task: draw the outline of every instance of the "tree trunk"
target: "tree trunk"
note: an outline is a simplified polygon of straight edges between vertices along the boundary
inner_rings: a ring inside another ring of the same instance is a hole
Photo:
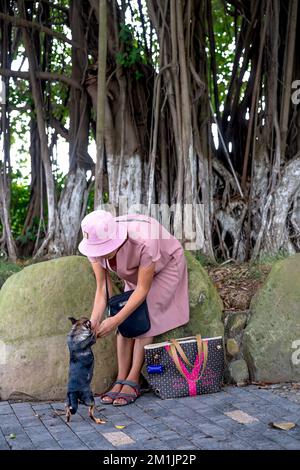
[[[98,44],[98,67],[97,108],[96,144],[97,154],[95,174],[95,189],[94,204],[95,210],[103,201],[103,174],[104,152],[104,148],[105,144],[104,140],[105,130],[105,108],[106,86],[106,69],[107,47],[107,10],[106,6],[107,0],[99,0],[99,21]]]
[[[50,256],[69,255],[76,253],[81,220],[85,213],[87,202],[87,193],[89,190],[87,184],[86,171],[94,172],[94,163],[88,152],[89,125],[90,117],[87,92],[83,89],[78,89],[72,88],[70,99],[70,119],[69,142],[69,171],[66,177],[66,181],[58,203],[55,233],[54,238],[49,247]],[[87,55],[87,49],[84,20],[82,16],[82,4],[81,0],[71,0],[70,17],[72,33],[72,40],[84,46],[82,49],[72,49],[72,79],[79,83],[83,83],[88,60]]]
[[[10,183],[11,179],[10,148],[9,117],[7,107],[7,102],[9,90],[7,76],[3,80],[3,86],[2,95],[0,95],[1,121],[0,129],[3,136],[3,154],[1,150],[3,157],[3,161],[0,161],[0,215],[3,231],[0,241],[0,256],[15,262],[17,257],[15,243],[13,239],[10,222]],[[10,28],[7,23],[3,22],[1,26],[1,65],[4,69],[10,67]],[[0,4],[6,14],[7,12],[7,6],[5,1]]]

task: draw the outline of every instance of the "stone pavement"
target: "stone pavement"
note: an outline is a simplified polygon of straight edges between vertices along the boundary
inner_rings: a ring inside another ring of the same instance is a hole
[[[63,402],[39,403],[16,403],[0,402],[0,449],[51,449],[138,450],[195,450],[199,449],[216,450],[281,450],[300,450],[300,405],[254,385],[241,388],[227,385],[220,393],[178,399],[162,400],[151,393],[145,393],[132,405],[121,407],[114,407],[110,405],[102,405],[96,397],[97,409],[96,415],[104,417],[107,421],[105,425],[96,425],[88,417],[88,407],[80,406],[77,414],[73,416],[70,424],[66,424],[63,413],[64,407]],[[298,425],[289,431],[277,430],[270,427],[269,422],[292,421]]]

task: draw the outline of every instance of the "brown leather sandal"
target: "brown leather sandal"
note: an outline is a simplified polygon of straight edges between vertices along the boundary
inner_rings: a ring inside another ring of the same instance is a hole
[[[100,400],[101,404],[105,404],[105,405],[109,404],[113,404],[114,398],[115,400],[118,396],[120,392],[117,392],[109,391],[100,395]],[[116,380],[112,386],[112,389],[116,384],[120,384],[123,385],[124,383],[124,381],[120,380]],[[102,399],[106,397],[108,397],[112,399],[111,401],[107,401]]]
[[[122,392],[118,393],[113,402],[113,406],[126,406],[130,404],[135,402],[137,398],[141,395],[141,389],[139,384],[131,381],[123,381],[123,385],[128,385],[133,388],[135,393],[129,394],[124,393]],[[123,398],[126,402],[127,403],[115,403],[115,400],[119,398]]]

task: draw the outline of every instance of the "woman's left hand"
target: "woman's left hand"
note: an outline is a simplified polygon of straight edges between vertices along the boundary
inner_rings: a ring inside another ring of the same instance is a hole
[[[101,323],[97,330],[97,337],[104,337],[108,335],[114,330],[117,328],[118,324],[115,318],[116,317],[109,317],[101,322]]]

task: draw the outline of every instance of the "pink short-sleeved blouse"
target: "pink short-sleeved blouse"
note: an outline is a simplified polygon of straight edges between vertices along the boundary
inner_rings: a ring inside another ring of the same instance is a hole
[[[135,214],[117,217],[118,223],[127,223],[128,233],[128,238],[118,250],[116,256],[116,270],[112,269],[107,259],[108,270],[116,272],[119,277],[125,281],[125,291],[136,288],[137,282],[138,270],[140,266],[147,266],[155,261],[155,269],[152,284],[147,296],[147,301],[151,325],[150,330],[139,338],[156,336],[185,324],[189,321],[188,277],[186,260],[182,246],[178,240],[173,236],[154,218]],[[104,257],[88,257],[91,262],[100,262],[102,266],[106,267]]]

